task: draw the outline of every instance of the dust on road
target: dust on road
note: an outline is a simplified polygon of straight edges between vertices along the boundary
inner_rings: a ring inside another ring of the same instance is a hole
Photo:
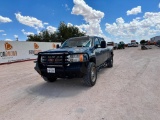
[[[60,79],[54,83],[47,83],[33,70],[35,63],[32,61],[3,65],[0,66],[0,119],[3,120],[159,120],[160,118],[160,52],[159,48],[154,47],[154,48],[149,50],[143,51],[138,48],[127,48],[124,50],[114,50],[114,64],[113,68],[104,68],[99,71],[96,85],[93,87],[87,87],[82,84],[81,79]]]

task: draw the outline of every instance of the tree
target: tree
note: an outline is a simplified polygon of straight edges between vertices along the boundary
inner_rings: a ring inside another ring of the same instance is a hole
[[[44,42],[50,42],[52,38],[52,34],[51,34],[46,30],[41,31],[39,34],[30,35],[26,36],[28,37],[27,41],[31,41]]]
[[[142,45],[143,45],[147,42],[145,40],[141,40],[140,43]]]
[[[41,37],[40,36],[35,34],[36,35],[30,35],[26,36],[28,37],[27,41],[33,41],[40,42],[41,41]]]
[[[61,22],[59,26],[57,31],[53,33],[51,33],[46,30],[41,31],[38,35],[34,34],[36,35],[29,35],[27,41],[31,41],[46,42],[63,42],[68,39],[72,37],[76,37],[83,36],[86,34],[83,32],[79,32],[81,31],[77,28],[79,27],[72,26],[68,26],[63,22]]]
[[[86,34],[82,32],[79,32],[81,31],[77,28],[79,27],[72,26],[68,26],[63,22],[61,22],[59,27],[58,28],[57,34],[58,38],[61,42],[63,42],[67,39],[71,38],[72,37],[76,37],[83,36]]]

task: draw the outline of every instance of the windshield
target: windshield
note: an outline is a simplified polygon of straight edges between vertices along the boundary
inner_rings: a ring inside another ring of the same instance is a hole
[[[65,47],[91,47],[91,39],[87,38],[80,38],[82,39],[76,38],[71,38],[73,39],[69,39],[62,44],[62,48]]]

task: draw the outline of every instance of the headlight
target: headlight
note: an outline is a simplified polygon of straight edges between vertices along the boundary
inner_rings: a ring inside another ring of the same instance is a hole
[[[87,61],[87,55],[83,54],[72,54],[74,55],[69,55],[68,58],[70,62],[83,62]]]
[[[45,63],[46,61],[46,56],[41,56],[41,63]]]

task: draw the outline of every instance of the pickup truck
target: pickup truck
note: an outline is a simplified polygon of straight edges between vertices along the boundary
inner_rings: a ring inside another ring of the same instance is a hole
[[[37,61],[35,66],[35,70],[43,77],[45,81],[49,82],[53,82],[57,80],[57,78],[83,78],[84,83],[88,86],[94,86],[96,82],[97,78],[97,71],[103,66],[113,67],[113,47],[110,46],[106,47],[106,42],[103,38],[95,36],[83,36],[81,37],[74,37],[69,39],[64,42],[60,48],[55,49],[42,52],[38,53],[38,56]]]
[[[122,41],[120,41],[118,45],[118,49],[125,49],[125,43]]]

